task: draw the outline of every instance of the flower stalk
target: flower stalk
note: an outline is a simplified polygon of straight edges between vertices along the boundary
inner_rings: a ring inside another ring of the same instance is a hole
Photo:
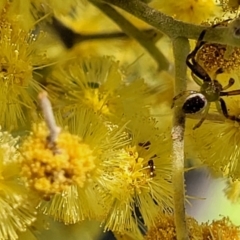
[[[200,34],[204,29],[209,29],[204,37],[205,40],[210,42],[230,45],[233,46],[240,46],[240,42],[238,36],[235,34],[230,34],[229,27],[223,27],[213,28],[201,25],[197,25],[184,22],[175,19],[149,6],[143,2],[139,0],[133,0],[129,1],[121,0],[105,0],[101,1],[118,7],[126,11],[144,21],[150,25],[156,28],[168,36],[172,39],[179,37],[184,37],[189,39],[193,39],[197,40]]]
[[[156,62],[158,66],[159,71],[163,70],[167,70],[169,66],[169,62],[161,52],[155,45],[154,41],[153,41],[143,32],[136,27],[116,10],[108,4],[102,3],[95,0],[90,0],[91,3],[97,7],[116,23],[127,35],[135,39],[152,57]]]
[[[173,120],[172,133],[173,147],[172,152],[173,174],[173,180],[172,178],[174,189],[174,213],[176,229],[177,236],[177,240],[188,240],[188,233],[186,221],[185,210],[185,197],[184,174],[184,140],[185,118],[184,114],[181,108],[175,107],[174,111]],[[186,90],[186,70],[187,70],[185,62],[186,57],[189,52],[189,44],[187,38],[176,38],[173,42],[173,49],[175,60],[175,95],[179,94],[182,91]]]
[[[118,31],[113,31],[109,32],[109,31],[104,32],[88,33],[76,32],[71,29],[63,24],[62,22],[55,18],[53,18],[52,21],[53,27],[63,42],[66,48],[71,48],[77,44],[80,44],[87,41],[103,41],[110,40],[125,39],[129,39],[129,35],[124,32]],[[151,28],[146,28],[139,30],[145,35],[147,35],[148,39],[153,41],[154,42],[155,42],[160,39],[163,35],[163,34],[154,28],[150,27]]]

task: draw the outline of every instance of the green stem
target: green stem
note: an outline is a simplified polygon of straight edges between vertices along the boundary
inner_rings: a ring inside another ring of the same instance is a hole
[[[59,35],[66,47],[70,48],[77,44],[87,41],[104,40],[102,41],[124,38],[129,38],[129,37],[126,33],[117,31],[109,32],[90,33],[86,34],[75,32],[71,29],[67,27],[63,24],[57,19],[53,17],[52,22],[53,26],[57,33]],[[147,28],[139,30],[145,34],[151,41],[155,42],[159,40],[163,35],[161,32],[153,28]]]
[[[74,41],[75,44],[85,41],[98,40],[105,40],[110,39],[108,40],[114,39],[125,38],[129,38],[129,37],[126,33],[122,32],[110,32],[108,33],[104,33],[86,34],[76,34]],[[149,29],[141,29],[140,31],[144,34],[148,35],[148,38],[153,41],[154,41],[162,36],[162,34],[153,29]]]
[[[177,37],[184,37],[190,39],[198,39],[199,35],[205,29],[209,29],[204,37],[204,39],[207,41],[235,46],[240,46],[240,42],[238,38],[230,32],[228,27],[221,27],[213,28],[200,25],[196,25],[184,22],[179,21],[173,18],[162,13],[155,9],[150,7],[142,1],[138,0],[103,0],[100,2],[104,2],[118,7],[126,11],[142,20],[151,25],[155,27],[163,33],[167,35],[173,39]]]
[[[186,221],[185,210],[185,197],[184,174],[184,139],[185,117],[180,107],[175,107],[174,111],[173,120],[172,134],[173,144],[173,155],[172,153],[173,161],[173,175],[174,197],[174,213],[175,221],[177,236],[177,240],[188,240],[188,233]],[[173,42],[173,50],[175,62],[175,96],[181,92],[186,90],[186,74],[187,68],[185,62],[186,57],[189,52],[189,44],[188,39],[184,38],[176,38]]]
[[[152,57],[156,62],[158,65],[158,70],[167,70],[169,66],[169,62],[168,61],[158,48],[156,47],[154,42],[143,32],[137,28],[117,11],[114,8],[107,4],[98,2],[99,1],[94,0],[90,0],[91,3],[97,7],[107,15],[111,19],[128,35],[135,39]]]

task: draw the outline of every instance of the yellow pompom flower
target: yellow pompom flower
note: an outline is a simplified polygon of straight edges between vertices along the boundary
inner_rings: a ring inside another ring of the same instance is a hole
[[[0,210],[0,240],[14,240],[18,239],[19,232],[26,231],[28,226],[34,222],[36,218],[35,214],[36,214],[34,203],[30,201],[29,195],[31,195],[24,186],[19,174],[20,172],[20,166],[17,160],[17,153],[14,145],[16,144],[17,139],[13,139],[9,134],[5,132],[1,132],[0,135]]]
[[[240,240],[240,228],[239,226],[235,226],[228,217],[223,217],[223,218],[219,220],[215,220],[210,223],[203,223],[201,224],[202,232],[202,239],[205,240],[212,239],[235,240]]]
[[[68,126],[68,130],[73,134],[81,138],[85,144],[87,144],[92,149],[94,157],[96,155],[94,162],[96,166],[92,171],[88,173],[88,180],[83,187],[73,185],[65,190],[60,194],[55,194],[51,200],[52,201],[45,201],[40,203],[40,208],[45,214],[53,216],[54,220],[62,221],[67,224],[74,223],[87,219],[102,219],[106,210],[100,203],[101,196],[96,190],[96,186],[99,185],[101,171],[99,171],[99,167],[102,163],[108,154],[104,154],[110,149],[118,149],[129,142],[128,134],[123,132],[124,128],[121,128],[108,122],[103,122],[100,116],[99,116],[92,111],[87,109],[80,109],[77,114],[66,117],[59,115],[56,116],[57,121],[63,125]],[[65,206],[65,210],[61,212],[62,206]]]
[[[88,219],[100,219],[104,214],[104,208],[99,203],[99,196],[96,187],[99,177],[99,172],[98,167],[103,160],[102,156],[105,151],[110,148],[114,149],[127,143],[127,135],[122,135],[122,130],[117,128],[110,131],[108,124],[103,122],[101,118],[92,111],[87,109],[80,109],[76,115],[69,115],[64,117],[60,114],[56,114],[56,118],[60,125],[67,126],[69,130],[72,134],[64,132],[59,135],[53,149],[47,146],[47,141],[48,133],[44,125],[35,125],[32,135],[25,140],[21,148],[23,156],[23,161],[22,166],[24,175],[27,177],[27,181],[30,186],[43,195],[38,207],[40,211],[47,215],[52,216],[55,220],[64,222],[66,224],[71,224]],[[33,150],[31,146],[35,146]]]
[[[216,16],[216,12],[218,12],[219,11],[214,1],[212,0],[186,0],[176,1],[172,0],[165,2],[167,1],[158,0],[154,0],[149,4],[152,6],[158,9],[164,13],[169,15],[179,20],[192,23],[199,24],[204,21],[211,17]]]
[[[138,224],[142,221],[148,228],[152,223],[159,209],[163,211],[172,206],[171,162],[169,157],[170,153],[169,149],[170,141],[166,141],[162,135],[155,126],[156,123],[150,119],[137,117],[129,124],[129,132],[132,137],[131,142],[122,148],[114,151],[107,152],[108,156],[104,160],[100,167],[101,175],[98,187],[99,194],[102,198],[102,204],[108,208],[108,212],[106,216],[102,221],[104,225],[105,230],[110,230],[121,233],[128,232],[137,232]]]
[[[82,142],[80,138],[67,132],[60,133],[53,147],[48,142],[49,133],[45,125],[46,124],[35,124],[33,127],[33,132],[23,143],[21,147],[22,159],[22,173],[27,179],[29,186],[47,198],[56,193],[60,193],[65,190],[74,183],[80,187],[84,185],[87,177],[87,173],[93,170],[95,166],[94,162],[95,158],[92,154],[92,152],[88,145]]]
[[[33,126],[33,132],[23,143],[20,149],[22,156],[22,173],[29,187],[38,192],[41,197],[38,208],[45,214],[52,216],[55,220],[62,221],[67,224],[75,223],[81,220],[84,220],[90,210],[83,204],[89,201],[89,204],[94,201],[94,195],[90,195],[86,194],[91,191],[84,188],[92,170],[96,167],[94,162],[96,158],[88,144],[84,143],[80,137],[71,134],[67,132],[60,133],[54,145],[49,145],[48,137],[49,133],[45,125],[46,124],[37,124]],[[83,197],[84,200],[82,200],[81,192],[86,192]],[[84,197],[87,196],[87,201]]]
[[[235,226],[227,217],[223,217],[222,219],[215,221],[199,224],[195,219],[191,217],[187,217],[187,221],[189,232],[188,236],[190,240],[198,239],[205,240],[215,239],[222,240],[240,240],[240,230],[239,226]],[[145,238],[147,240],[163,240],[161,239],[168,240],[172,240],[177,238],[176,229],[174,221],[174,215],[164,215],[166,216],[159,215],[161,216],[155,219],[155,226],[153,226],[149,229]]]
[[[239,122],[226,119],[223,123],[219,123],[207,121],[200,128],[195,130],[193,133],[200,155],[202,162],[208,166],[216,172],[222,172],[223,175],[236,179],[240,178],[240,164],[239,160],[240,154],[240,146],[239,142],[240,136],[240,127]],[[238,117],[240,114],[239,110],[240,108],[240,104],[239,100],[235,99],[228,99],[227,103],[227,107],[230,109],[228,114]]]
[[[174,221],[174,216],[165,214],[159,213],[159,218],[158,216],[155,220],[155,224],[149,228],[146,235],[144,239],[147,240],[162,240],[162,239],[166,240],[170,240],[177,239],[177,236],[176,229]],[[189,239],[193,240],[194,239],[203,239],[202,236],[201,228],[195,219],[191,218],[192,217],[187,217],[187,221],[189,232]],[[207,240],[207,238],[203,238],[205,239]]]
[[[1,34],[0,39],[0,66],[0,112],[1,110],[0,123],[3,128],[10,130],[20,125],[23,126],[27,120],[27,114],[32,114],[36,107],[34,103],[36,99],[36,93],[41,89],[39,84],[33,77],[35,66],[41,66],[46,60],[45,52],[37,48],[38,39],[40,39],[42,34],[36,35],[31,31],[26,31],[19,26],[18,22],[9,21],[10,16],[8,16],[8,9],[4,8],[1,13],[0,22],[0,30]]]
[[[54,69],[47,80],[48,84],[47,88],[52,100],[54,109],[61,109],[64,114],[72,112],[74,114],[82,108],[89,108],[99,114],[104,116],[104,118],[119,123],[119,119],[121,119],[123,114],[128,116],[138,112],[146,115],[148,112],[147,108],[149,103],[147,98],[150,94],[149,87],[145,84],[143,79],[137,79],[131,82],[126,80],[122,71],[120,70],[119,63],[114,61],[109,57],[97,57],[84,60],[79,58],[68,61]]]
[[[115,92],[121,83],[122,79],[122,75],[119,69],[117,62],[113,62],[111,58],[95,58],[84,61],[84,60],[78,58],[78,59],[71,60],[53,70],[47,81],[49,84],[48,89],[50,93],[50,96],[54,96],[53,104],[54,108],[64,108],[69,111],[75,108],[89,108],[104,115],[109,115],[111,112],[117,98]]]

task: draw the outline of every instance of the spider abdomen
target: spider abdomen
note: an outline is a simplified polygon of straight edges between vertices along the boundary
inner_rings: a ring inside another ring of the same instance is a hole
[[[240,66],[240,61],[239,56],[240,52],[240,48],[236,47],[234,47],[228,51],[226,45],[217,44],[211,43],[205,43],[202,47],[197,53],[196,56],[196,60],[207,72],[212,73],[216,71],[217,69],[222,68],[224,72],[230,72],[239,70]]]
[[[200,93],[195,93],[186,98],[186,99],[182,107],[183,112],[187,114],[193,114],[203,110],[207,104],[207,101],[204,95]]]

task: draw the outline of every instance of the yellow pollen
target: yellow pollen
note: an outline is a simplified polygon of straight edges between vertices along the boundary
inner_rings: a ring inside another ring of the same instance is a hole
[[[76,183],[79,187],[83,187],[89,173],[89,172],[93,170],[95,166],[94,161],[95,159],[89,146],[83,142],[80,138],[67,132],[60,133],[56,142],[55,151],[49,148],[47,139],[48,133],[45,125],[43,124],[34,125],[33,134],[28,137],[23,144],[21,150],[23,154],[22,165],[22,173],[27,179],[28,184],[35,190],[37,191],[45,197],[61,192],[71,185]]]

